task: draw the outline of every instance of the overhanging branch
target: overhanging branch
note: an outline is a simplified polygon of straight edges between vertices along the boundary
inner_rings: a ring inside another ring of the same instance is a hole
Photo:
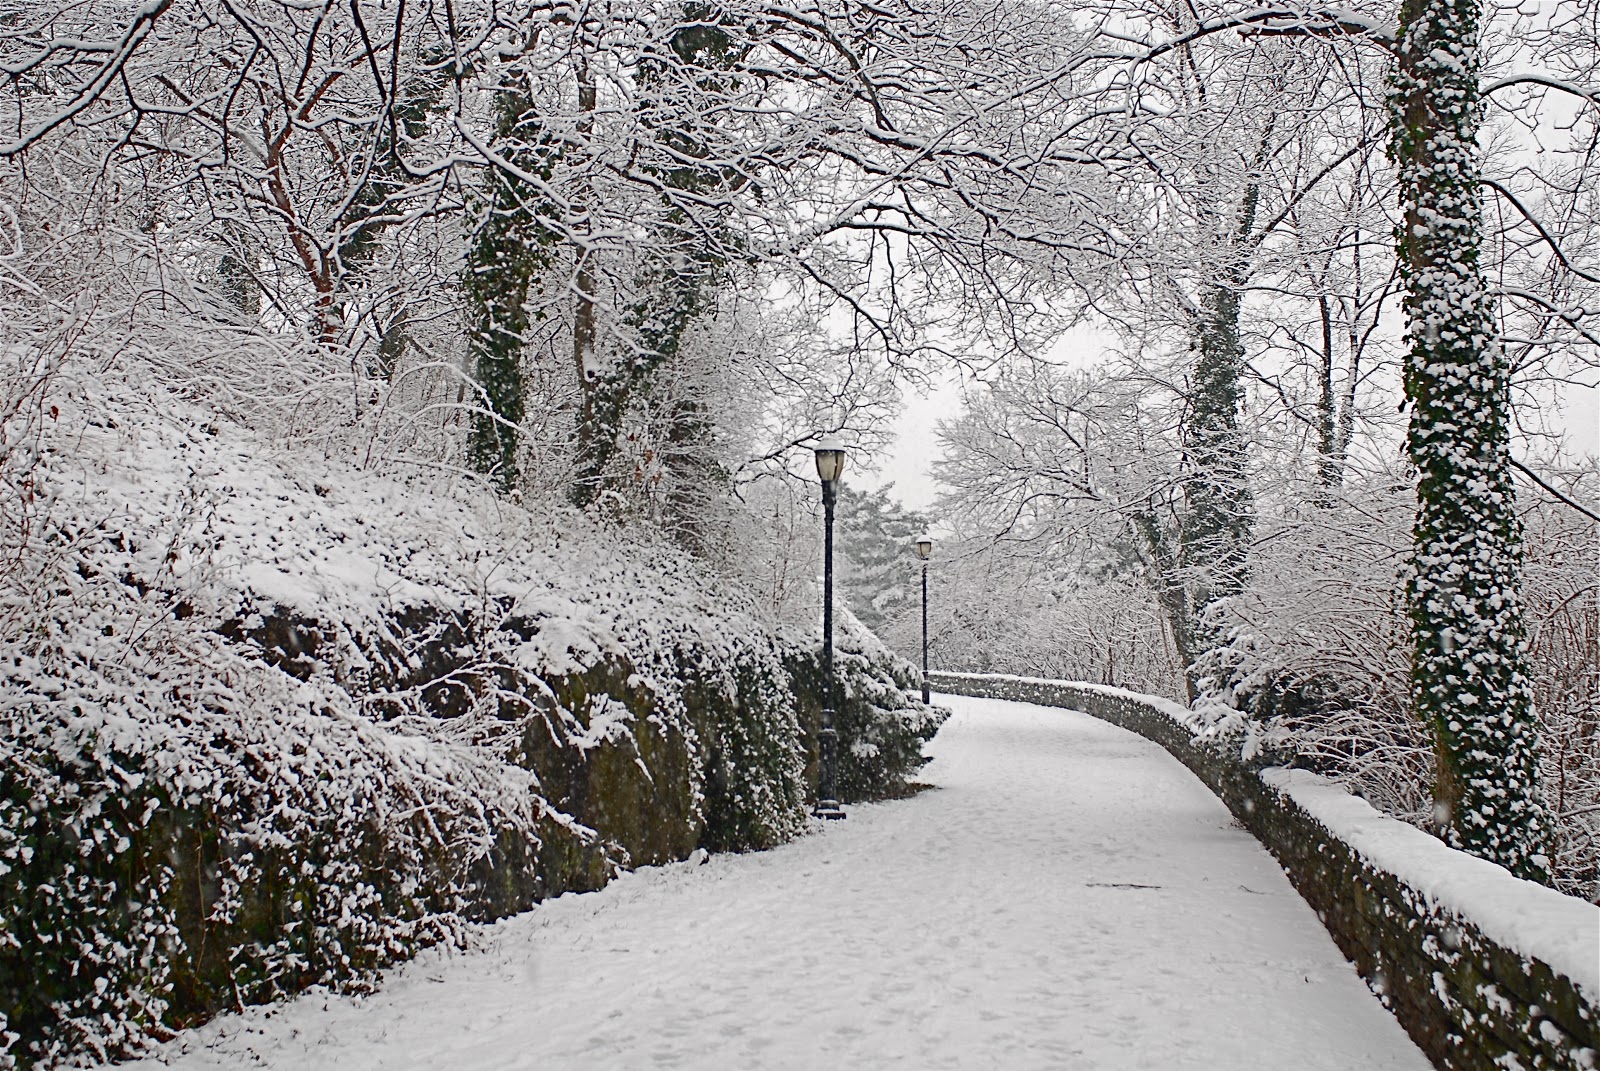
[[[1513,458],[1511,462],[1512,466],[1522,473],[1538,486],[1563,503],[1593,520],[1600,522],[1600,514],[1575,500],[1546,481],[1526,465]]]

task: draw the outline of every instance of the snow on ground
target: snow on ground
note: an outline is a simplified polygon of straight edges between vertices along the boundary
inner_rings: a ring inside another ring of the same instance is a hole
[[[563,674],[588,668],[603,653],[627,653],[645,676],[676,640],[693,641],[725,662],[771,632],[749,615],[730,609],[728,593],[705,581],[703,569],[640,529],[597,528],[580,513],[542,503],[537,514],[524,511],[483,487],[404,479],[270,443],[259,434],[171,396],[151,397],[146,387],[106,374],[77,379],[78,402],[67,401],[46,435],[56,520],[86,544],[106,541],[127,557],[125,571],[149,583],[175,583],[191,603],[226,618],[239,610],[239,596],[297,611],[317,621],[374,636],[382,633],[394,611],[412,607],[483,612],[491,596],[540,626],[512,655],[533,674]],[[101,545],[93,550],[98,564],[111,554]]]
[[[593,894],[564,896],[486,930],[481,950],[448,956],[432,953],[392,973],[381,992],[363,999],[307,995],[285,1005],[230,1015],[182,1036],[141,1067],[315,1069],[346,1071],[693,1068],[1106,1068],[1427,1071],[1428,1063],[1355,974],[1269,856],[1198,781],[1154,744],[1081,714],[1002,701],[944,697],[956,712],[935,741],[925,779],[938,787],[905,801],[852,808],[849,819],[774,851],[643,870]]]

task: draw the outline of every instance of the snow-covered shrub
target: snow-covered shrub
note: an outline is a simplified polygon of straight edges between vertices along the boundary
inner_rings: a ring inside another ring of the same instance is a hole
[[[1388,813],[1431,829],[1434,758],[1429,730],[1410,715],[1409,645],[1400,578],[1414,506],[1402,475],[1375,473],[1352,479],[1322,506],[1264,512],[1249,586],[1222,610],[1233,639],[1209,670],[1223,680],[1222,704],[1258,721],[1256,730],[1288,749],[1296,763],[1332,777]],[[1563,891],[1590,899],[1600,896],[1600,657],[1592,566],[1594,522],[1531,491],[1520,502],[1525,530],[1525,600],[1530,624],[1530,662],[1539,732],[1542,789],[1555,829],[1554,884]],[[1592,477],[1571,489],[1582,499],[1598,499]]]
[[[329,679],[298,681],[251,658],[212,629],[205,613],[138,579],[143,535],[108,527],[42,530],[44,538],[73,539],[79,548],[36,575],[33,627],[0,636],[0,1005],[8,1010],[17,1056],[48,1063],[68,1054],[114,1055],[165,1023],[222,1005],[266,999],[314,983],[360,985],[378,968],[437,940],[458,938],[462,919],[496,913],[475,864],[498,849],[534,852],[551,835],[584,845],[590,837],[543,805],[528,774],[467,746],[368,720],[355,699]]]
[[[720,680],[705,680],[707,663],[683,659],[689,683],[684,699],[699,728],[702,753],[703,845],[713,850],[734,850],[767,847],[794,837],[803,827],[810,782],[805,779],[804,755],[798,745],[802,737],[794,682],[785,669],[781,645],[755,643],[720,665]]]
[[[1269,728],[1275,739],[1287,736],[1298,763],[1344,780],[1378,807],[1422,824],[1430,818],[1431,746],[1426,730],[1409,716],[1409,663],[1404,610],[1397,575],[1405,550],[1412,506],[1403,481],[1353,482],[1342,490],[1343,505],[1262,511],[1260,543],[1251,557],[1251,582],[1220,614],[1232,636],[1231,644],[1202,663],[1202,674],[1214,684],[1213,704],[1234,708]]]
[[[847,610],[835,615],[834,665],[837,682],[836,726],[839,732],[837,787],[843,802],[870,800],[898,794],[926,761],[921,745],[933,737],[949,712],[920,703],[921,671],[893,653]],[[824,691],[819,635],[813,637],[814,645],[791,656],[791,671],[802,695],[809,745],[815,762],[816,733]]]

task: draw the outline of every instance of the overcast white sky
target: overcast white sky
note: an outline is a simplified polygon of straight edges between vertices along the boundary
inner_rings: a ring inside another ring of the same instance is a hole
[[[896,442],[891,454],[876,474],[861,473],[861,481],[865,486],[876,488],[892,482],[894,496],[905,506],[918,510],[929,510],[938,491],[932,475],[932,464],[939,448],[936,433],[937,420],[950,418],[960,411],[961,403],[960,389],[952,377],[926,397],[910,395],[895,428]]]
[[[954,376],[948,376],[940,386],[925,397],[908,394],[904,411],[896,424],[896,446],[875,475],[856,470],[863,485],[874,488],[893,482],[893,495],[906,506],[918,510],[930,510],[938,490],[932,475],[932,466],[940,448],[936,434],[937,421],[955,416],[961,409],[962,388]],[[1600,455],[1600,388],[1569,386],[1562,401],[1569,448],[1574,455]],[[1100,354],[1091,336],[1087,333],[1075,338],[1071,349],[1091,364]]]

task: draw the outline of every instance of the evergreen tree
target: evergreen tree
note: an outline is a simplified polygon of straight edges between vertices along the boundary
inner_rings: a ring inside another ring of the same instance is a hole
[[[1406,446],[1419,475],[1413,551],[1407,589],[1413,632],[1412,710],[1433,729],[1436,755],[1435,809],[1448,842],[1534,880],[1548,880],[1548,819],[1538,792],[1536,739],[1520,591],[1522,539],[1510,469],[1509,363],[1497,340],[1492,304],[1480,262],[1482,218],[1477,139],[1481,118],[1478,45],[1480,0],[1402,0],[1396,74],[1391,99],[1391,152],[1399,170],[1403,213],[1398,245],[1406,292],[1407,342],[1403,380],[1412,415]]]
[[[926,529],[927,517],[900,505],[891,495],[889,487],[873,491],[862,491],[841,483],[837,513],[837,585],[846,603],[862,624],[881,637],[883,628],[903,608],[919,599],[918,562],[912,550],[912,540]]]

